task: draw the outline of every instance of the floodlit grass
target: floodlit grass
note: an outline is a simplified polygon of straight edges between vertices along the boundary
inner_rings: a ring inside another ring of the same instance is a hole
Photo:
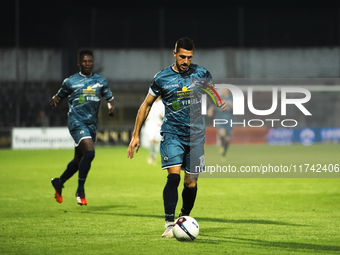
[[[200,233],[196,241],[190,243],[160,238],[164,228],[162,191],[166,180],[166,172],[160,169],[160,158],[156,166],[147,164],[147,150],[143,149],[131,160],[126,158],[126,147],[103,147],[96,149],[96,156],[89,174],[85,188],[88,205],[82,207],[76,204],[75,194],[77,182],[76,175],[66,183],[63,191],[64,203],[58,204],[54,198],[54,191],[50,182],[51,178],[60,175],[73,155],[73,150],[0,150],[1,167],[0,174],[0,254],[187,254],[312,254],[329,254],[340,253],[340,205],[339,201],[340,191],[339,179],[297,178],[201,178],[198,183],[198,196],[191,216],[197,220],[200,226]],[[315,163],[330,164],[340,163],[338,145],[288,146],[271,146],[257,145],[251,146],[231,145],[226,163],[238,166],[266,163],[295,164]],[[181,205],[181,196],[176,211],[178,215]],[[181,194],[183,176],[178,193]],[[207,147],[207,153],[214,148]]]

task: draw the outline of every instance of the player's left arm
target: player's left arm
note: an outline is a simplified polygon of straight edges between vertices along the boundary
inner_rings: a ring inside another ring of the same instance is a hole
[[[113,94],[111,90],[108,86],[107,81],[105,78],[101,77],[102,79],[101,81],[103,85],[101,92],[101,96],[106,99],[108,103],[107,102],[109,116],[114,116],[115,110],[115,102]]]
[[[216,94],[209,88],[210,92],[211,91],[214,98],[217,103],[217,106],[221,108],[222,111],[226,111],[228,107],[227,101],[225,100],[220,100],[218,95]],[[210,83],[209,86],[214,89],[214,84],[212,82],[212,76],[208,70],[206,70],[205,75],[204,73],[205,78],[209,80],[208,83]]]
[[[228,104],[226,100],[222,99],[220,101],[220,98],[214,93],[212,93],[212,94],[214,98],[217,103],[217,105],[220,109],[221,108],[222,111],[226,111],[228,108]]]
[[[221,102],[219,97],[218,99],[218,97],[215,93],[211,93],[214,98],[215,102],[216,102],[218,107],[221,108],[222,111],[226,111],[228,108],[228,104],[226,100],[222,99],[221,98]],[[211,103],[214,104],[214,103],[210,97],[208,97]]]
[[[226,111],[228,108],[228,104],[226,100],[221,100],[222,104],[218,101],[218,105],[221,109],[222,111]]]
[[[112,116],[113,118],[115,111],[115,101],[113,97],[112,99],[108,101],[107,106],[108,104],[108,110],[109,116]]]
[[[55,95],[51,98],[50,103],[51,106],[55,106],[60,105],[58,104],[62,101],[61,100],[57,95]]]

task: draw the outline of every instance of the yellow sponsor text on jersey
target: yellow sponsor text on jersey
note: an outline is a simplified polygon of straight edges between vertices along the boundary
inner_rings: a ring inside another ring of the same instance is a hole
[[[92,89],[89,85],[87,88],[88,89],[83,89],[83,95],[86,96],[95,96],[96,94],[96,89]]]
[[[192,96],[193,89],[192,89],[187,90],[189,89],[185,86],[184,86],[181,91],[177,91],[177,95],[178,99],[183,99],[193,97],[193,94]]]

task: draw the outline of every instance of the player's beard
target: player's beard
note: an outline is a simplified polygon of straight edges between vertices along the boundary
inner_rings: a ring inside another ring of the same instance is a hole
[[[189,66],[186,64],[181,64],[181,65],[176,63],[177,68],[180,73],[181,73],[185,72],[188,68]],[[182,67],[185,68],[183,71]]]

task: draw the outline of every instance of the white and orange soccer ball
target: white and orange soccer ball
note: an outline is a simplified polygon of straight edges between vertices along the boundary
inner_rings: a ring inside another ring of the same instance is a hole
[[[187,216],[183,216],[178,218],[175,222],[173,229],[173,234],[175,238],[179,241],[194,241],[197,237],[199,233],[199,226],[197,222],[194,218]]]

